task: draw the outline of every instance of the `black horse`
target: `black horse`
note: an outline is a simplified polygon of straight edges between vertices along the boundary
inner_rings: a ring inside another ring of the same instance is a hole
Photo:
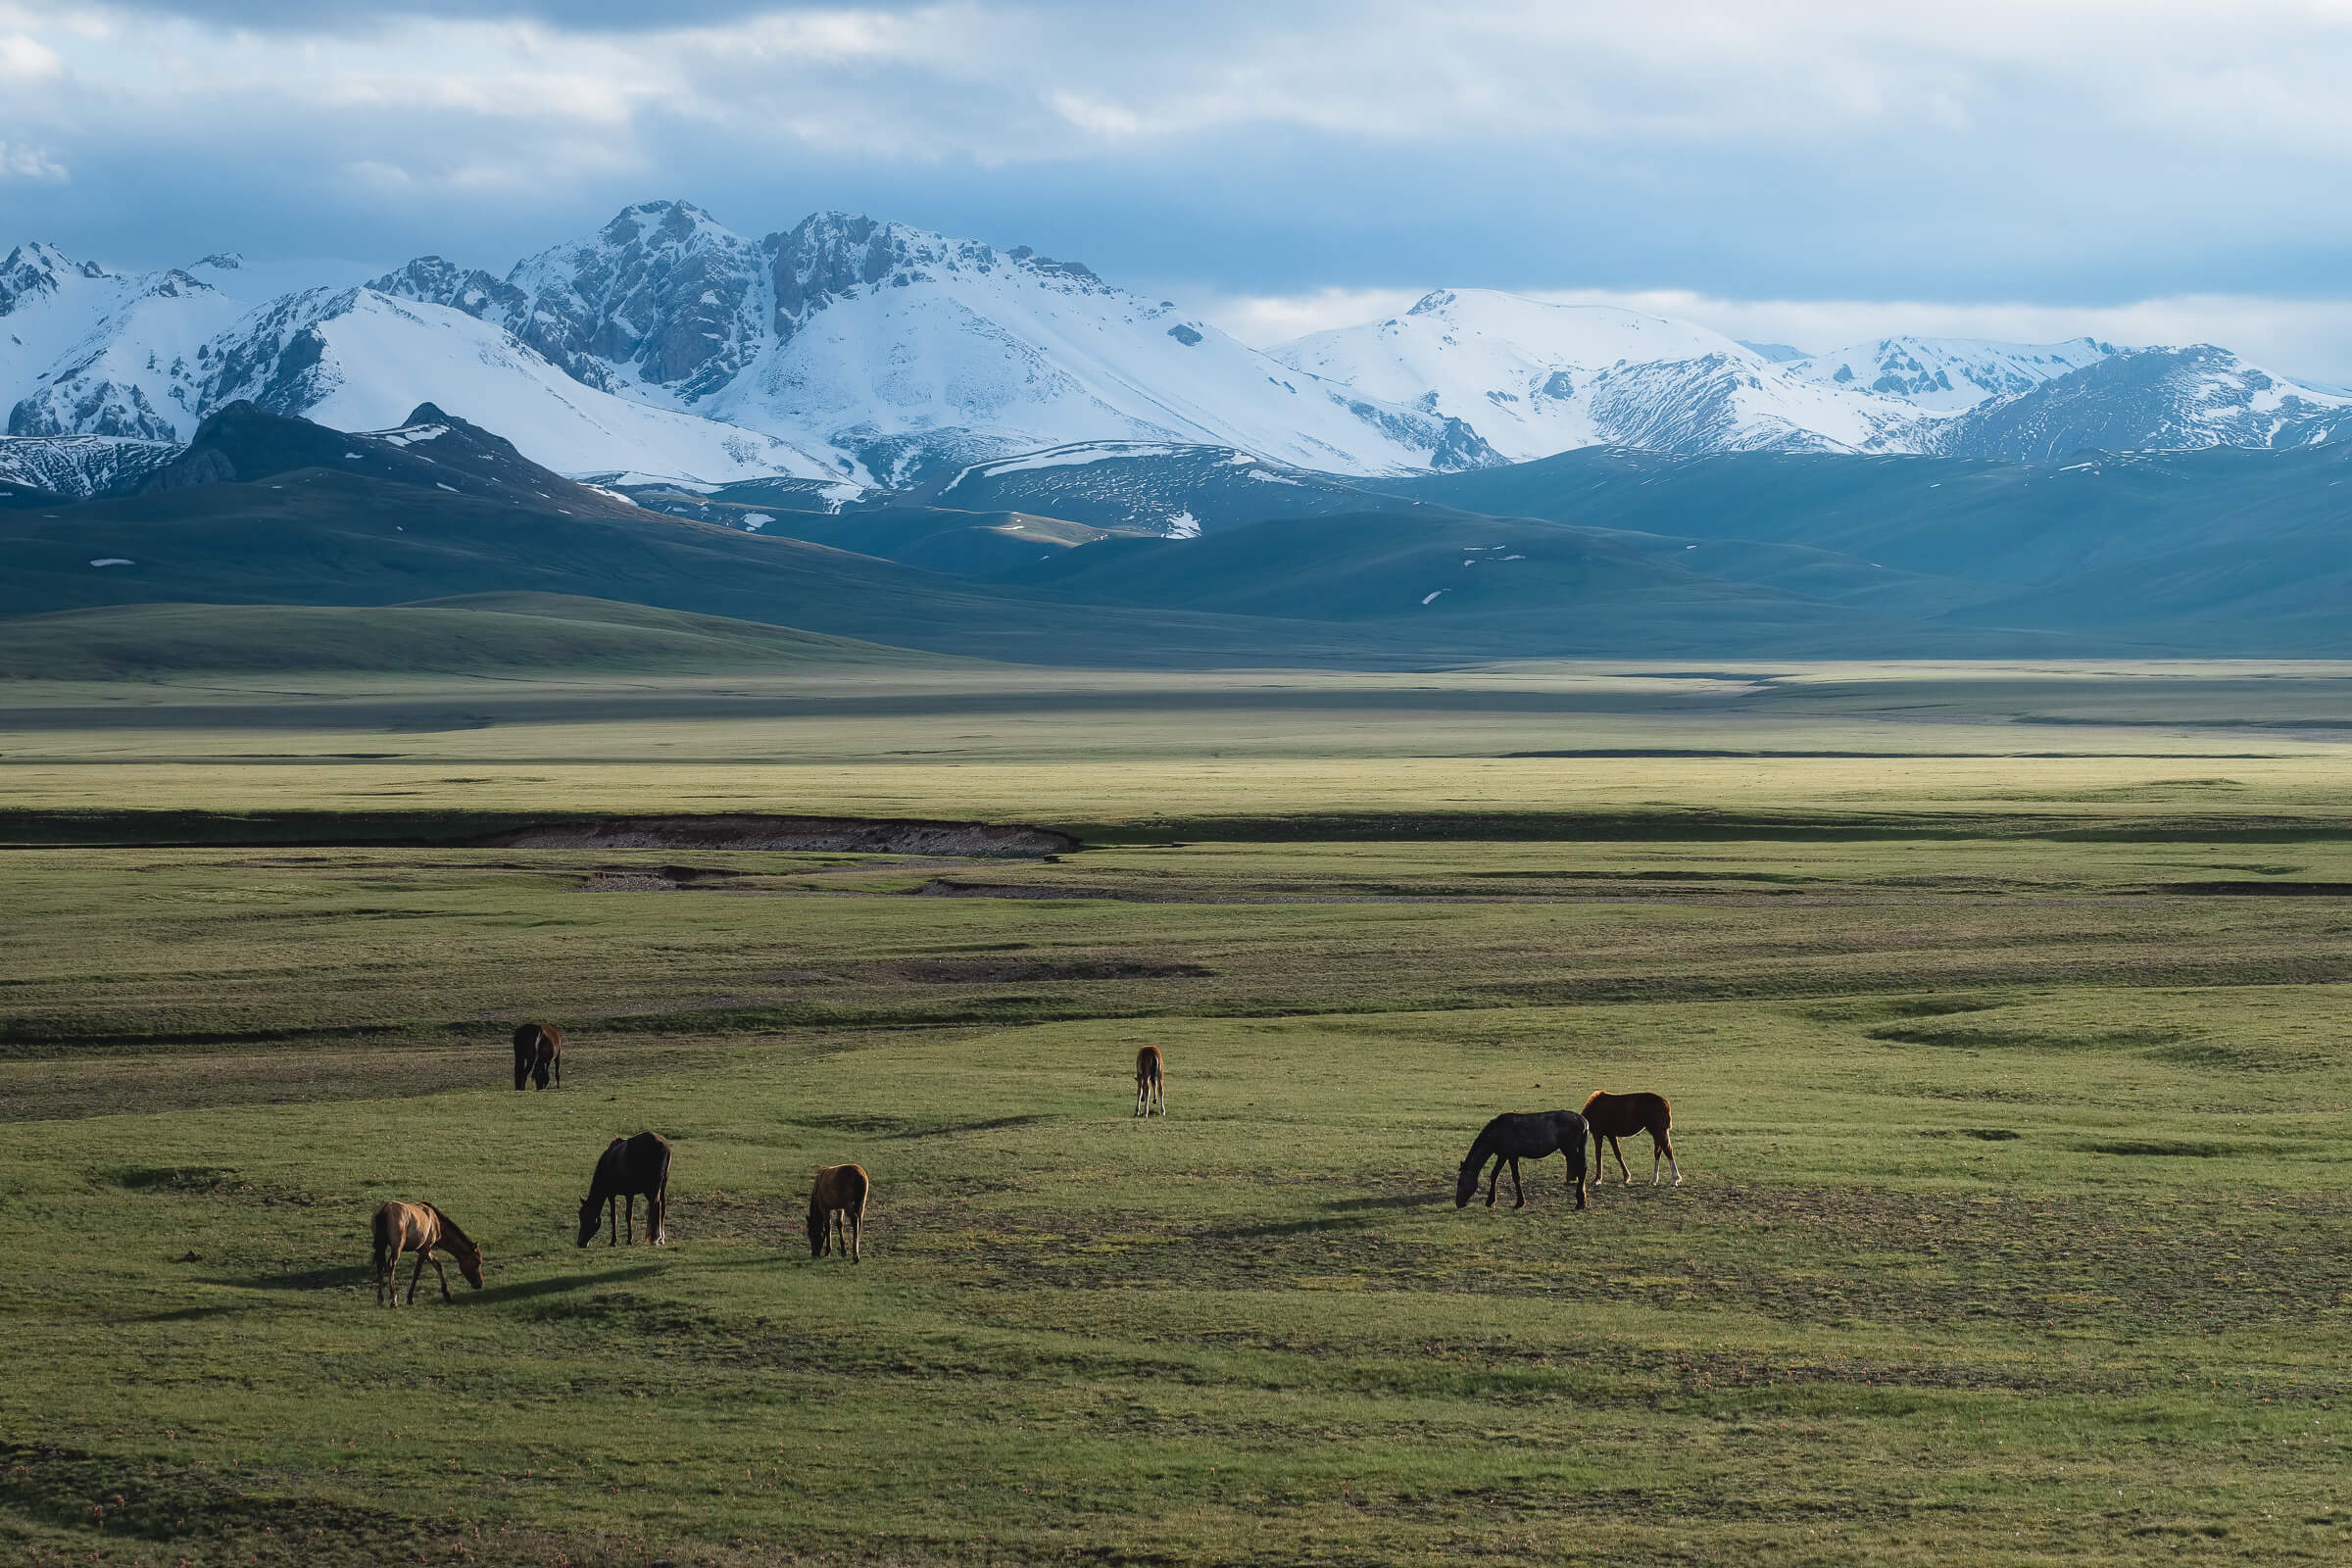
[[[650,1243],[657,1246],[666,1244],[665,1222],[671,1149],[665,1140],[648,1131],[628,1139],[615,1137],[600,1158],[593,1176],[591,1193],[580,1202],[577,1246],[586,1248],[610,1213],[611,1246],[621,1245],[624,1200],[629,1244],[634,1245],[633,1220],[635,1199],[641,1194],[648,1200]]]
[[[1523,1158],[1540,1159],[1560,1152],[1565,1157],[1579,1210],[1587,1207],[1585,1144],[1589,1133],[1585,1118],[1575,1111],[1561,1110],[1497,1115],[1485,1126],[1461,1165],[1457,1179],[1456,1207],[1465,1207],[1476,1191],[1482,1170],[1492,1158],[1494,1172],[1488,1185],[1487,1207],[1495,1203],[1495,1186],[1505,1162],[1509,1165],[1517,1200],[1514,1208],[1526,1205],[1518,1162]]]

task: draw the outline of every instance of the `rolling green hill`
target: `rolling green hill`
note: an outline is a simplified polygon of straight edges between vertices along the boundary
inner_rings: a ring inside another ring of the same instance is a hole
[[[1971,461],[1750,454],[1694,459],[1593,449],[1498,469],[1379,482],[1401,496],[1485,512],[1702,542],[1693,564],[1734,576],[1764,569],[1758,546],[1792,547],[1841,557],[1846,584],[1817,582],[1804,590],[1846,602],[1869,602],[1875,585],[1853,575],[1854,562],[1893,574],[1876,600],[1891,609],[1972,624],[2034,625],[2095,633],[2125,632],[2238,652],[2334,649],[2352,640],[2352,444],[2278,451],[2219,448],[2196,452],[2093,455],[2060,467]]]
[[[956,662],[938,656],[751,622],[561,595],[502,594],[380,608],[237,605],[138,605],[57,612],[0,621],[0,679],[94,680],[150,677],[189,671],[354,671],[476,674],[563,669],[597,671],[774,671],[805,667],[916,667]]]

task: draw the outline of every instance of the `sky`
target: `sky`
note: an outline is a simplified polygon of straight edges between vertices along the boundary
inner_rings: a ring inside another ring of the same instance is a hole
[[[35,238],[119,266],[174,265],[223,248],[268,261],[327,257],[385,267],[427,252],[489,269],[595,228],[624,204],[682,196],[753,236],[834,207],[1088,263],[1111,280],[1187,304],[1252,343],[1387,315],[1439,285],[1661,308],[1742,337],[1825,350],[1889,333],[2224,343],[2290,375],[2352,383],[2352,0],[1642,1],[1545,0],[1219,0],[1147,7],[1052,0],[822,6],[737,0],[434,0],[392,8],[354,0],[0,0],[0,245]]]

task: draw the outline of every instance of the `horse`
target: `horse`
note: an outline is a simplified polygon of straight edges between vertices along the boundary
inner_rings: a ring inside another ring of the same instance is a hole
[[[458,1262],[464,1279],[475,1290],[483,1286],[483,1250],[451,1220],[431,1204],[392,1200],[381,1203],[372,1216],[373,1262],[379,1307],[385,1304],[388,1291],[392,1307],[400,1304],[396,1274],[398,1261],[403,1252],[414,1251],[417,1259],[409,1290],[408,1302],[413,1305],[424,1263],[430,1259],[436,1270],[445,1301],[453,1300],[441,1261],[432,1255],[436,1250],[448,1251]]]
[[[648,1200],[650,1244],[659,1246],[666,1244],[667,1189],[672,1152],[667,1141],[650,1132],[642,1132],[630,1138],[615,1137],[600,1157],[593,1175],[591,1193],[580,1201],[577,1247],[586,1248],[610,1214],[611,1246],[620,1246],[625,1209],[629,1245],[634,1245],[634,1203],[640,1194]]]
[[[1494,1160],[1494,1177],[1489,1182],[1487,1207],[1495,1205],[1495,1185],[1506,1162],[1513,1177],[1517,1207],[1526,1206],[1518,1163],[1522,1158],[1541,1159],[1558,1152],[1564,1156],[1578,1210],[1587,1207],[1584,1145],[1587,1132],[1587,1120],[1572,1110],[1499,1114],[1491,1120],[1482,1130],[1458,1170],[1456,1209],[1466,1206],[1477,1188],[1481,1172],[1490,1158]]]
[[[812,1258],[825,1256],[837,1246],[856,1262],[861,1261],[860,1242],[863,1215],[870,1190],[867,1174],[857,1163],[820,1167],[814,1175],[808,1215],[808,1237]]]
[[[1647,1131],[1653,1141],[1653,1187],[1658,1184],[1660,1158],[1672,1169],[1672,1186],[1684,1184],[1670,1140],[1671,1106],[1665,1097],[1650,1091],[1628,1094],[1593,1092],[1582,1109],[1594,1143],[1594,1171],[1597,1178],[1603,1163],[1603,1139],[1614,1152],[1625,1184],[1631,1186],[1631,1175],[1624,1162],[1618,1138]]]
[[[1158,1046],[1147,1045],[1138,1050],[1135,1066],[1136,1098],[1136,1116],[1148,1116],[1155,1103],[1159,1113],[1164,1116],[1164,1058]]]
[[[514,1033],[514,1088],[522,1091],[526,1078],[534,1080],[538,1089],[544,1090],[549,1086],[551,1067],[556,1087],[561,1088],[561,1059],[564,1037],[559,1027],[541,1023],[525,1023]]]

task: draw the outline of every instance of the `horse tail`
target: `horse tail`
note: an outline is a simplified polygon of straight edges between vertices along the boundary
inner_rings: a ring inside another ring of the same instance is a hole
[[[655,1201],[658,1206],[654,1222],[655,1240],[659,1242],[666,1240],[667,1192],[673,1152],[666,1141],[660,1143],[660,1167]]]

